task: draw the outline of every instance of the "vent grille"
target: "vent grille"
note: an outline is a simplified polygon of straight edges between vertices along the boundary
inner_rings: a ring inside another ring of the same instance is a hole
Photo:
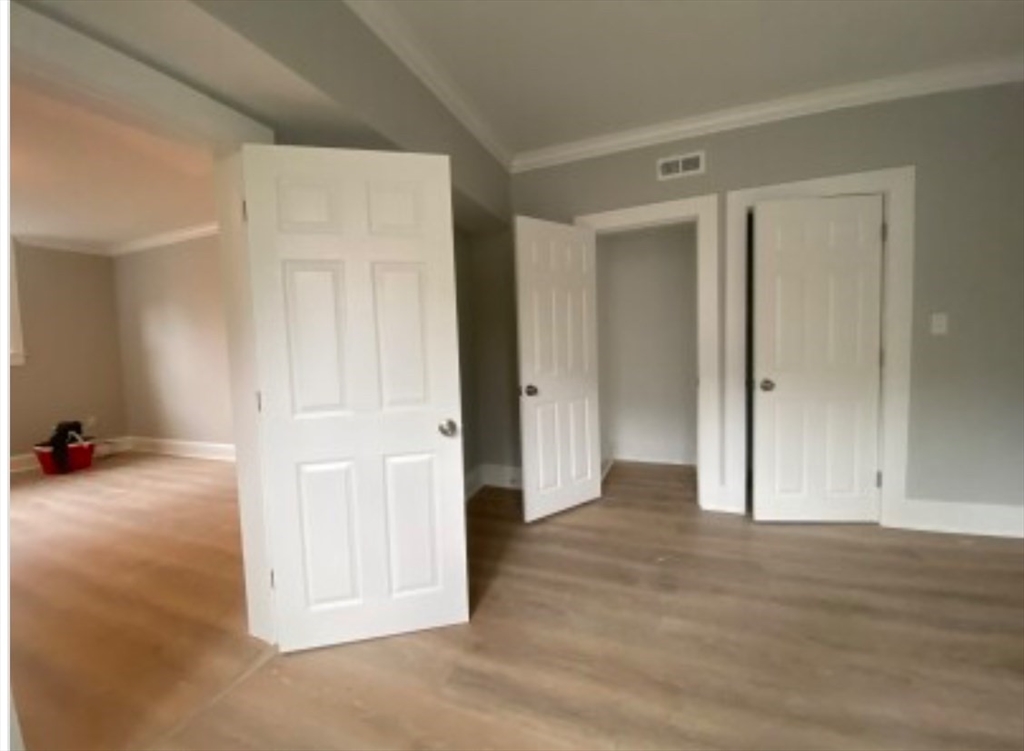
[[[659,159],[656,166],[657,180],[666,180],[705,173],[705,155],[702,151],[681,155],[676,155]]]

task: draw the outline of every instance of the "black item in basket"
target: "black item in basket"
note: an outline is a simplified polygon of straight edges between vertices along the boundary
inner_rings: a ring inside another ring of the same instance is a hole
[[[45,444],[52,448],[54,463],[61,474],[69,472],[68,444],[80,441],[82,434],[82,423],[78,421],[64,421],[57,424],[51,437]]]

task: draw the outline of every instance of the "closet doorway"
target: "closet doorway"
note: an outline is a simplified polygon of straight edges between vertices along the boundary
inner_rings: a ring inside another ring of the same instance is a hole
[[[605,235],[597,238],[597,306],[602,474],[606,473],[614,461],[693,467],[697,465],[698,395],[697,256],[696,223],[690,222]]]

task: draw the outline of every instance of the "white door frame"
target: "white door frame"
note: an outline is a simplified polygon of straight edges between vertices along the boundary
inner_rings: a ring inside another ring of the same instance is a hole
[[[235,153],[244,143],[274,143],[273,130],[154,69],[22,5],[10,5],[10,54],[12,71],[22,71],[77,98],[162,132],[182,137],[208,149],[214,156]],[[260,477],[239,475],[239,508],[249,634],[271,643],[276,643],[270,574],[272,557],[263,522],[264,514]],[[241,388],[232,372],[232,409],[237,415],[240,403],[253,406],[254,391]],[[237,416],[235,424],[236,451],[243,454],[247,440],[255,444],[255,431],[240,430]],[[231,290],[224,290],[230,301]]]
[[[858,194],[882,194],[888,231],[883,253],[882,342],[884,361],[882,370],[881,435],[881,468],[883,473],[881,523],[889,527],[906,499],[906,485],[913,302],[913,268],[915,213],[915,168],[911,166],[732,191],[727,194],[726,223],[725,355],[724,402],[725,410],[724,437],[728,506],[740,514],[746,507],[747,431],[749,427],[746,398],[747,234],[746,219],[748,211],[761,201],[791,198],[808,198]]]
[[[703,196],[626,208],[576,217],[575,224],[592,228],[598,235],[693,222],[697,223],[698,309],[698,363],[699,385],[698,408],[698,503],[705,510],[744,513],[744,506],[736,509],[730,505],[726,482],[722,425],[723,409],[720,369],[720,345],[722,334],[719,302],[720,278],[720,257],[718,237],[718,195],[712,194]]]

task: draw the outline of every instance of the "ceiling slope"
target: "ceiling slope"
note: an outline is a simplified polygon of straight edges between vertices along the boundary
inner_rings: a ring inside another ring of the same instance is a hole
[[[343,3],[314,0],[256,3],[228,0],[124,3],[117,0],[36,0],[24,3],[141,61],[274,128],[278,142],[305,145],[393,149],[449,154],[452,159],[456,221],[466,229],[487,228],[507,219],[509,208],[509,177],[506,165],[500,163]]]
[[[462,116],[514,154],[513,170],[544,166],[676,138],[863,104],[1024,79],[1024,4],[1018,0],[948,0],[942,3],[907,0],[826,2],[798,0],[788,2],[596,0],[582,2],[527,0],[479,2],[456,0],[346,0],[409,65]]]

